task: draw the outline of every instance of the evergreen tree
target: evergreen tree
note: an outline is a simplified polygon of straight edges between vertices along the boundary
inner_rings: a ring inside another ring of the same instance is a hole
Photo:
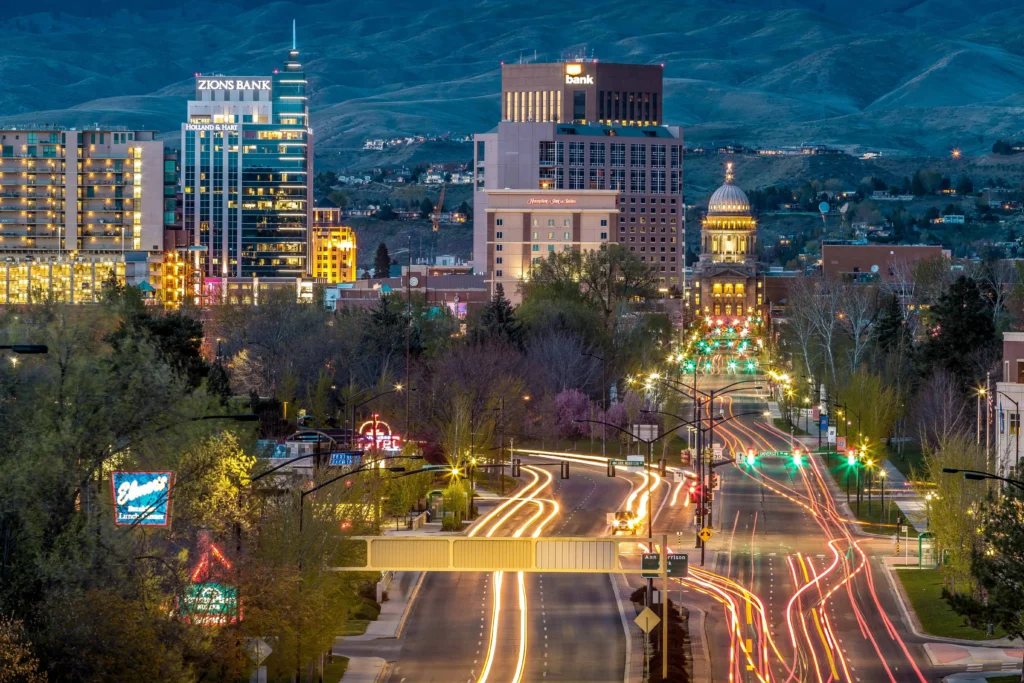
[[[964,277],[954,281],[931,310],[933,324],[923,347],[923,358],[929,369],[940,367],[955,375],[965,387],[973,379],[967,360],[991,350],[996,344],[997,339],[990,306],[975,278]]]
[[[923,181],[921,171],[917,170],[912,177],[910,189],[911,193],[918,197],[927,194]]]
[[[434,205],[429,198],[425,197],[419,204],[419,210],[421,218],[428,219],[430,215],[434,210]]]
[[[493,297],[481,313],[477,335],[480,340],[489,340],[520,347],[523,341],[523,326],[516,316],[515,311],[510,302],[505,296],[503,287],[501,283],[496,283]]]
[[[374,277],[378,279],[388,277],[389,275],[391,260],[388,249],[385,243],[381,242],[376,251],[374,263]]]
[[[217,359],[210,368],[207,377],[207,391],[210,395],[218,397],[222,404],[226,404],[227,400],[231,397],[231,391],[229,377],[220,359]]]
[[[973,184],[969,176],[963,175],[958,179],[956,189],[957,195],[964,196],[974,192]]]
[[[1003,140],[997,140],[992,147],[992,153],[999,155],[1009,155],[1013,154],[1012,146],[1007,142]]]
[[[1010,638],[1018,639],[1024,636],[1024,594],[1021,590],[1024,580],[1024,526],[1020,523],[1024,512],[1024,504],[1019,497],[1020,493],[1010,488],[1011,494],[987,505],[980,517],[984,520],[981,534],[983,543],[975,544],[971,556],[971,572],[980,590],[972,594],[953,593],[943,588],[943,596],[957,613],[967,617],[972,626],[982,628],[987,623],[1000,626]],[[988,599],[981,598],[983,590]]]
[[[899,299],[895,293],[885,297],[875,328],[876,340],[881,350],[888,353],[901,348],[906,336],[906,328]]]

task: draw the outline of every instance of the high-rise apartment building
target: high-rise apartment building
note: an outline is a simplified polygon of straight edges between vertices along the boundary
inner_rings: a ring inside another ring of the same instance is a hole
[[[40,126],[0,129],[0,304],[27,303],[51,298],[71,303],[97,302],[102,283],[112,275],[152,293],[151,278],[159,278],[158,262],[163,248],[164,144],[154,139],[154,132],[105,127],[82,129]]]
[[[191,234],[197,268],[208,278],[256,277],[261,278],[300,278],[310,273],[308,240],[312,219],[313,136],[309,126],[305,76],[293,44],[283,68],[268,76],[243,76],[197,75],[195,99],[188,102],[187,122],[182,125],[182,182],[184,202],[183,228]]]

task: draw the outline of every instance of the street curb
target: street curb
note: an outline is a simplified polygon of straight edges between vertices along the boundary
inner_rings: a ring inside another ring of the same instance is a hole
[[[421,571],[420,576],[411,594],[395,632],[394,638],[400,638],[404,629],[407,620],[411,612],[427,573],[426,571]]]
[[[642,678],[643,665],[642,654],[637,654],[640,658],[639,665],[639,676],[635,671],[633,640],[636,634],[629,626],[630,622],[626,619],[626,608],[620,593],[625,580],[621,574],[608,573],[607,575],[611,584],[623,629],[625,641],[625,661],[623,675],[623,683],[639,683]],[[629,591],[628,584],[624,588]]]
[[[712,683],[710,660],[710,647],[707,635],[707,628],[706,611],[696,607],[686,607],[692,616],[695,612],[699,617],[696,627],[692,622],[689,629],[691,636],[691,654],[693,666],[693,683]],[[694,651],[692,635],[694,631],[698,632],[701,651],[699,658]],[[701,672],[698,676],[696,664],[701,663]]]
[[[924,632],[919,620],[905,593],[904,587],[895,575],[896,569],[883,562],[882,564],[888,581],[898,604],[904,624],[916,637],[932,642],[936,642],[973,647],[983,647],[997,649],[1019,648],[1021,644],[1017,644],[1004,638],[987,641],[954,638],[934,635]],[[932,661],[932,666],[940,666],[937,662]]]

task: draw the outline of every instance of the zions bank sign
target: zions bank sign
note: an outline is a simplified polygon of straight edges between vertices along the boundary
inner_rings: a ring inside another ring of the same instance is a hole
[[[197,91],[271,91],[272,87],[270,78],[239,78],[217,77],[197,77]]]
[[[594,79],[592,75],[583,75],[583,65],[578,63],[570,63],[565,65],[565,83],[568,85],[594,85]]]

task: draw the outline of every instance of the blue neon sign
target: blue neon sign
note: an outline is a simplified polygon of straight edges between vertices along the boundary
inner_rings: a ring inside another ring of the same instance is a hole
[[[115,507],[115,525],[169,526],[169,512],[170,491],[173,481],[173,472],[113,472],[111,476],[112,490]]]
[[[330,466],[358,466],[361,462],[364,451],[359,450],[358,451],[336,452],[330,454]]]

